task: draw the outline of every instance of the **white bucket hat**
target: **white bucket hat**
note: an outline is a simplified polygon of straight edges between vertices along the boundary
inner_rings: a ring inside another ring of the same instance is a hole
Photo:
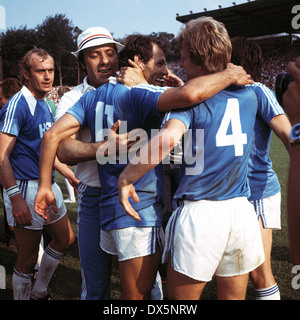
[[[93,27],[87,29],[81,33],[78,37],[77,42],[77,51],[71,53],[77,58],[78,58],[79,52],[85,49],[96,46],[112,43],[116,45],[117,51],[120,51],[123,47],[123,45],[119,43],[114,40],[111,34],[106,28],[100,27]]]

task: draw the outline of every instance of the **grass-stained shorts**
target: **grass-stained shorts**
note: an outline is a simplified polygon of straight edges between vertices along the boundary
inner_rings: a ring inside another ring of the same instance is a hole
[[[196,280],[207,282],[211,280],[214,274],[221,277],[229,277],[241,275],[250,272],[264,262],[264,253],[259,225],[252,204],[245,198],[241,197],[222,201],[210,201],[206,200],[194,201],[185,201],[175,210],[168,223],[165,234],[165,247],[163,255],[163,262],[167,262],[169,254],[172,268],[176,271]]]

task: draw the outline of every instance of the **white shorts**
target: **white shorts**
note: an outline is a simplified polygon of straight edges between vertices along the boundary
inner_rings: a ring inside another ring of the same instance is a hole
[[[118,261],[124,261],[130,259],[141,257],[153,254],[157,251],[157,243],[160,247],[162,251],[162,247],[163,249],[164,236],[162,227],[126,227],[128,228],[115,229],[107,231],[101,230],[100,237],[100,245],[102,249],[109,254],[116,255],[118,256]]]
[[[264,253],[259,225],[255,215],[253,207],[246,198],[237,198],[223,201],[211,201],[203,200],[194,202],[192,201],[186,201],[175,210],[168,223],[165,238],[166,242],[163,254],[163,263],[167,262],[170,252],[172,268],[176,271],[196,280],[207,282],[211,280],[214,274],[221,277],[230,277],[245,274],[253,270],[264,262]]]
[[[52,184],[52,189],[54,193],[56,200],[56,204],[58,209],[58,213],[54,213],[52,209],[50,209],[51,222],[46,224],[45,220],[34,211],[34,203],[35,199],[38,189],[38,180],[16,180],[17,183],[21,192],[23,198],[26,202],[30,210],[32,217],[32,225],[28,226],[24,226],[24,228],[32,230],[42,230],[44,225],[48,225],[53,223],[57,221],[63,217],[67,212],[67,210],[63,200],[63,196],[60,188],[56,183]],[[12,214],[12,207],[10,199],[7,194],[4,188],[3,193],[4,203],[7,215],[7,220],[9,225],[13,227],[17,225],[16,224]]]
[[[257,218],[261,217],[263,225],[264,228],[277,229],[281,230],[281,191],[273,196],[266,198],[257,200],[253,200],[249,201],[253,204],[257,217]]]

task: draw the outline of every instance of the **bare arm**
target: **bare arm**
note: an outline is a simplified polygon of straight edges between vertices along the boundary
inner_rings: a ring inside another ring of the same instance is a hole
[[[289,118],[292,125],[297,124],[295,123],[300,123],[300,57],[298,57],[295,62],[290,62],[288,66],[288,72],[294,77],[294,81],[290,83],[286,91],[283,96],[283,102],[284,108]]]
[[[45,134],[42,140],[42,144],[40,158],[39,183],[39,187],[35,202],[35,210],[40,215],[48,222],[49,220],[49,209],[51,205],[55,213],[57,210],[56,203],[54,195],[52,191],[51,184],[52,170],[58,146],[60,142],[64,140],[64,139],[73,135],[80,129],[80,123],[70,114],[66,113],[63,117],[58,120]],[[109,139],[95,143],[86,143],[84,148],[91,148],[92,152],[91,155],[95,160],[97,150],[102,146],[104,146],[103,152],[104,156],[106,152],[112,148],[107,147],[107,145],[112,145],[114,150],[125,149],[130,148],[135,143],[134,141],[128,142],[128,134],[118,135],[116,133],[121,121],[117,121],[109,132]],[[76,157],[77,150],[73,148],[73,157]],[[77,143],[77,140],[71,140],[72,143]]]
[[[177,88],[171,88],[162,93],[158,101],[158,110],[161,112],[169,111],[173,109],[182,108],[198,104],[204,101],[232,84],[242,85],[253,84],[251,76],[247,74],[242,67],[234,65],[230,63],[226,69],[220,72],[197,77],[187,82],[184,86]]]
[[[98,143],[89,143],[85,142],[72,138],[67,138],[60,142],[58,147],[57,154],[58,159],[62,162],[70,165],[74,165],[78,163],[96,159],[96,152],[99,145]]]
[[[300,173],[300,143],[291,147],[290,156],[290,163],[288,175],[287,190],[287,214],[288,234],[292,261],[294,265],[300,265],[300,254],[299,250],[300,242],[300,199],[299,195]]]
[[[75,176],[73,170],[66,164],[59,161],[56,156],[54,164],[54,168],[62,175],[66,178],[73,187],[76,191],[77,190],[79,182],[80,182]]]
[[[138,148],[138,145],[134,146],[136,143],[135,134],[136,128],[129,133],[117,134],[117,131],[122,121],[118,120],[112,127],[111,130],[108,130],[108,134],[105,138],[104,141],[92,143],[93,142],[83,142],[75,139],[69,138],[64,139],[59,145],[57,153],[58,159],[62,162],[70,164],[76,164],[80,162],[83,162],[96,159],[97,151],[99,156],[102,155],[105,157],[107,157],[110,150],[115,151],[116,155],[123,152],[127,154],[128,149],[132,151]]]
[[[278,136],[285,146],[286,150],[290,153],[290,138],[289,138],[291,127],[289,120],[285,114],[283,114],[275,117],[270,121],[269,125],[272,130]]]
[[[80,123],[71,115],[67,113],[54,124],[45,134],[42,140],[40,158],[39,185],[45,187],[51,188],[51,181],[52,171],[57,150],[59,143],[64,139],[71,136],[77,132],[80,128]]]
[[[300,175],[300,144],[297,144],[290,147],[290,162],[287,187],[287,212],[288,232],[291,254],[293,264],[298,265],[300,264],[300,253],[299,249],[300,245],[300,199],[299,195]],[[288,72],[293,76],[295,80],[289,84],[288,88],[283,97],[283,105],[292,125],[300,122],[300,56],[295,62],[291,62],[288,66]]]
[[[16,181],[10,162],[9,158],[12,151],[15,145],[16,137],[5,133],[0,133],[0,174],[2,183],[5,189],[9,189],[11,187],[17,185]],[[17,225],[23,226],[27,225],[31,225],[31,214],[27,204],[20,193],[10,197],[12,205],[12,213]]]
[[[170,74],[165,78],[165,84],[175,86],[167,90],[160,95],[158,102],[158,110],[161,112],[166,112],[174,109],[183,108],[198,104],[204,101],[232,84],[243,85],[253,84],[251,77],[241,66],[237,66],[231,63],[229,63],[226,69],[217,73],[199,76],[189,81],[185,84],[179,78],[174,75]],[[132,86],[143,83],[148,83],[145,79],[142,70],[133,61],[129,60],[129,62],[132,67],[124,67],[120,69],[120,74],[117,78],[118,81],[128,86]]]
[[[42,140],[40,157],[39,178],[39,186],[35,201],[35,211],[40,215],[48,222],[50,221],[49,209],[51,205],[53,209],[56,213],[57,211],[55,197],[53,193],[51,185],[52,173],[53,168],[57,150],[59,143],[65,138],[71,136],[77,132],[80,128],[80,123],[71,115],[67,113],[54,124],[45,134]]]
[[[182,121],[174,119],[167,121],[157,135],[156,135],[145,145],[140,150],[139,162],[136,164],[132,164],[137,162],[135,158],[129,163],[119,177],[118,187],[119,193],[119,201],[122,205],[127,213],[128,214],[137,220],[140,220],[138,213],[133,209],[128,200],[131,195],[135,202],[139,201],[138,195],[136,193],[133,184],[136,181],[149,171],[160,163],[170,152],[179,141],[184,133],[186,128]],[[159,147],[158,153],[156,145]]]

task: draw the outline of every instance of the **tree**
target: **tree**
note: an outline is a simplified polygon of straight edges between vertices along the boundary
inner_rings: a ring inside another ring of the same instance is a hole
[[[180,60],[180,51],[179,46],[175,37],[174,34],[165,32],[154,33],[154,31],[151,35],[156,37],[161,41],[165,43],[167,50],[166,60],[169,62],[175,62]]]
[[[3,64],[3,78],[10,77],[19,78],[19,62],[26,52],[37,46],[37,40],[36,35],[34,29],[27,29],[26,26],[18,30],[14,29],[8,29],[6,33],[2,33],[0,36],[1,40],[2,58]]]
[[[53,57],[55,61],[56,73],[55,84],[63,85],[63,81],[69,85],[77,84],[77,71],[74,67],[76,64],[76,59],[71,55],[71,51],[75,51],[76,47],[76,41],[77,35],[82,31],[78,28],[73,26],[64,14],[57,14],[54,16],[47,17],[43,23],[37,26],[37,37],[39,45],[48,51]]]
[[[166,58],[167,62],[178,62],[180,59],[180,49],[177,40],[174,35],[175,34],[165,32],[161,32],[157,33],[153,32],[149,35],[158,38],[159,40],[165,44],[167,51]],[[124,44],[126,40],[126,36],[122,38],[116,39],[120,43]]]

